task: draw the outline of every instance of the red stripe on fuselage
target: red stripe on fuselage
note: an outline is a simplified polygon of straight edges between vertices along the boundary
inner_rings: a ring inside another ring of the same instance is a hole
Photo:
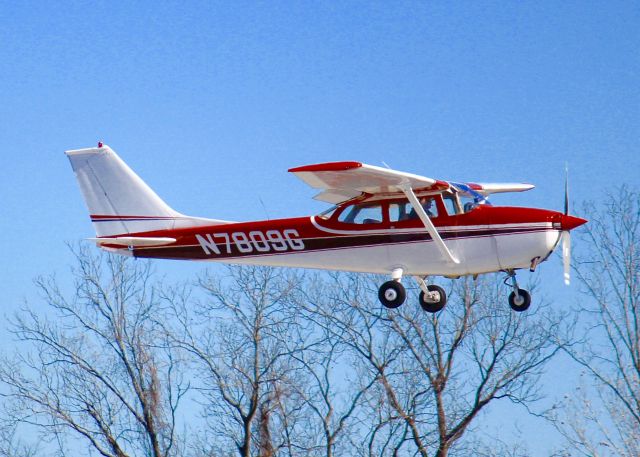
[[[432,242],[429,234],[425,232],[413,233],[402,233],[392,232],[386,233],[351,235],[335,235],[298,239],[304,244],[304,248],[299,250],[288,249],[283,251],[258,252],[254,247],[250,252],[240,252],[238,243],[232,242],[228,245],[223,242],[216,244],[219,253],[206,253],[203,247],[198,243],[134,249],[134,256],[146,258],[208,260],[229,260],[241,258],[257,257],[338,250],[345,249],[356,249],[377,246],[391,246],[403,244]],[[524,227],[501,229],[481,229],[462,232],[444,232],[440,234],[444,240],[450,240],[479,238],[493,236],[513,235],[553,230],[549,227]]]
[[[311,221],[311,217],[302,217],[267,221],[261,221],[144,232],[131,234],[127,236],[167,237],[176,238],[176,243],[170,246],[134,249],[134,255],[142,257],[210,259],[282,254],[362,247],[376,245],[390,245],[401,243],[428,242],[432,240],[419,220],[392,223],[395,229],[405,229],[405,233],[391,229],[390,223],[359,225],[347,224],[315,218],[318,228]],[[433,219],[434,225],[438,228],[443,239],[448,240],[463,238],[482,237],[550,230],[552,226],[532,227],[531,224],[553,223],[562,214],[552,211],[531,208],[487,207],[482,206],[469,213],[453,216],[443,216]],[[230,238],[234,234],[242,234],[243,239],[253,232],[259,241],[267,232],[277,232],[281,234],[286,230],[295,230],[297,238],[304,242],[304,249],[273,250],[270,245],[266,252],[238,252],[235,241],[231,240],[226,245],[224,237]],[[221,253],[218,255],[207,255],[195,236],[211,235]],[[506,224],[522,224],[521,227],[498,227]],[[339,230],[344,233],[330,233],[331,230]]]

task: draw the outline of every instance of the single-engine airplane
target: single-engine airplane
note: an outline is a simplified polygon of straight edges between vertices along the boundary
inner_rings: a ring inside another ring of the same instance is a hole
[[[480,184],[443,181],[357,162],[335,162],[301,166],[288,170],[310,186],[323,190],[313,198],[336,205],[316,216],[248,222],[236,222],[187,216],[172,209],[108,146],[98,143],[98,147],[66,151],[78,181],[97,235],[93,240],[104,250],[140,258],[200,260],[245,264],[310,268],[388,274],[391,279],[380,286],[378,296],[384,306],[395,309],[406,300],[406,291],[401,282],[403,276],[414,276],[420,289],[419,302],[424,310],[432,313],[441,310],[447,301],[443,287],[426,282],[429,276],[443,276],[448,278],[502,271],[511,279],[510,308],[522,312],[530,307],[531,295],[517,285],[516,270],[528,268],[532,271],[551,254],[562,238],[565,282],[569,283],[570,257],[570,231],[588,221],[569,215],[566,187],[564,213],[542,209],[492,206],[487,197],[493,193],[526,191],[534,188],[529,184],[505,183]]]

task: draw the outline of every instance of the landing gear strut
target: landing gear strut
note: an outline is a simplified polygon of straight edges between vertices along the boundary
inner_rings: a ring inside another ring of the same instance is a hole
[[[530,307],[531,301],[531,297],[528,291],[524,289],[519,289],[516,278],[515,271],[511,270],[508,273],[512,283],[513,290],[510,294],[508,299],[511,309],[517,312],[521,312],[526,310]]]

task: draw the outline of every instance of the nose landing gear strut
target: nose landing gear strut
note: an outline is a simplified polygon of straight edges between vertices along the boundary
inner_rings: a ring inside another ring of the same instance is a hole
[[[510,294],[508,299],[511,309],[517,312],[521,312],[527,310],[530,306],[531,302],[531,298],[530,294],[527,290],[519,288],[516,278],[515,270],[507,270],[508,277],[505,281],[506,284],[509,279],[511,279],[513,291]]]

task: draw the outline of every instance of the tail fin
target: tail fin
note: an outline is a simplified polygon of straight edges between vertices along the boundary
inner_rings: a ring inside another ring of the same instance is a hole
[[[98,147],[65,151],[75,173],[97,235],[101,237],[136,233],[200,225],[213,225],[227,223],[224,221],[184,216],[171,208],[108,146],[99,143]]]

